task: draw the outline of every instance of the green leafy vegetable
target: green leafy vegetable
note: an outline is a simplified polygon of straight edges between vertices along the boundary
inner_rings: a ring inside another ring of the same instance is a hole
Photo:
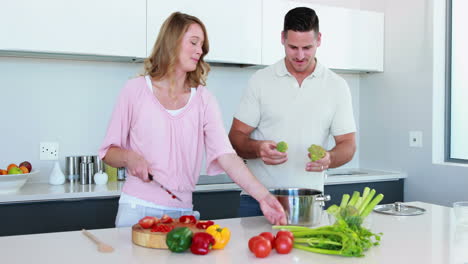
[[[276,148],[279,152],[283,152],[283,153],[287,151],[288,150],[288,146],[286,142],[282,141],[278,143],[277,142]]]
[[[322,159],[326,154],[326,152],[324,148],[318,145],[314,145],[313,143],[308,149],[309,155],[310,153],[310,158],[312,162]]]

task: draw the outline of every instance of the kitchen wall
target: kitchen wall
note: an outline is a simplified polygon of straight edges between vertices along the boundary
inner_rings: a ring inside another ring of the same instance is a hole
[[[455,201],[468,199],[468,167],[450,164],[435,164],[432,157],[442,154],[442,150],[433,146],[433,141],[443,140],[434,131],[439,130],[443,124],[434,123],[433,115],[440,115],[443,110],[432,102],[441,100],[433,97],[433,91],[443,95],[443,85],[434,84],[433,77],[445,74],[442,69],[433,73],[433,49],[438,46],[433,42],[433,4],[445,1],[439,0],[426,1],[422,0],[407,1],[401,0],[388,1],[382,0],[361,0],[361,8],[378,11],[385,13],[385,58],[384,73],[378,74],[363,75],[360,84],[360,110],[361,144],[360,163],[362,167],[371,168],[399,170],[407,172],[409,178],[405,180],[405,200],[428,202],[448,206]],[[409,130],[419,130],[423,132],[423,148],[409,148]],[[438,38],[443,40],[443,34]]]
[[[62,168],[64,171],[64,157],[70,155],[96,154],[106,131],[108,121],[116,98],[125,81],[141,72],[142,63],[95,62],[83,61],[0,57],[0,104],[1,108],[0,121],[1,126],[0,141],[0,167],[5,167],[10,163],[16,163],[26,160],[31,161],[35,167],[41,171],[41,175],[29,181],[47,181],[54,161],[39,161],[39,143],[45,141],[60,142],[59,156]],[[228,131],[241,96],[249,78],[257,69],[230,66],[212,67],[207,86],[217,97],[222,109],[225,126]],[[359,120],[359,75],[351,74],[343,74],[351,89],[357,123]],[[347,166],[351,168],[359,167],[358,153]]]

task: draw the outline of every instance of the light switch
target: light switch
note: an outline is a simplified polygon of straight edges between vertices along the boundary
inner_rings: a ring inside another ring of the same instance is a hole
[[[422,137],[422,131],[410,131],[409,134],[409,146],[412,147],[417,147],[421,148],[423,146]]]

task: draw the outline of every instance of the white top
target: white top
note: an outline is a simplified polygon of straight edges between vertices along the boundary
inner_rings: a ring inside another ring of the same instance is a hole
[[[175,116],[184,110],[194,96],[195,96],[196,92],[196,88],[191,88],[191,93],[188,101],[186,105],[183,107],[179,109],[173,110],[165,109],[167,112],[173,116]],[[145,78],[147,85],[151,92],[153,92],[153,88],[150,77],[147,75],[146,74]]]
[[[168,250],[144,248],[131,243],[131,227],[90,230],[97,238],[115,248],[114,253],[99,253],[95,244],[86,237],[79,231],[51,233],[32,235],[0,237],[0,251],[2,263],[28,264],[35,263],[61,264],[65,263],[70,264],[97,263],[104,264],[137,263],[141,264],[150,263],[262,263],[280,264],[287,263],[356,264],[418,264],[422,263],[439,264],[460,264],[468,262],[468,232],[466,227],[457,227],[454,222],[453,209],[425,203],[416,202],[411,204],[428,210],[422,215],[416,216],[393,216],[374,213],[370,215],[370,229],[376,233],[383,232],[379,246],[371,247],[362,258],[317,254],[297,249],[293,249],[289,254],[282,255],[273,250],[268,257],[263,259],[257,258],[249,251],[247,245],[249,238],[265,231],[272,231],[271,226],[264,217],[253,217],[215,220],[216,224],[231,229],[231,239],[225,248],[221,250],[213,250],[205,256],[193,255],[189,250],[183,253],[173,253]]]
[[[276,142],[284,141],[288,143],[288,161],[280,165],[265,165],[261,159],[255,159],[247,160],[247,164],[253,173],[267,188],[290,187],[310,188],[323,190],[324,180],[323,173],[305,171],[306,164],[309,160],[307,153],[308,147],[313,144],[322,145],[325,149],[330,134],[334,136],[355,132],[356,128],[353,114],[351,97],[349,88],[345,80],[322,65],[318,61],[314,72],[303,81],[302,86],[299,86],[297,80],[288,72],[283,59],[273,65],[258,71],[253,75],[245,92],[235,117],[250,126],[256,128],[250,137],[257,140],[272,140]]]

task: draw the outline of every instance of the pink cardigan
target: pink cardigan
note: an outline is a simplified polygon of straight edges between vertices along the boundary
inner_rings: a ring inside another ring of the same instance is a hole
[[[146,183],[127,172],[127,178],[122,191],[138,198],[163,206],[183,208],[192,208],[192,193],[198,180],[202,164],[203,152],[206,151],[207,175],[214,175],[224,173],[216,160],[221,154],[235,153],[228,139],[222,120],[218,104],[214,96],[204,86],[199,86],[195,95],[184,109],[176,116],[170,115],[159,102],[147,85],[143,77],[138,77],[127,82],[120,95],[112,115],[104,141],[99,151],[100,159],[104,158],[109,148],[113,146],[135,151],[146,159],[150,166],[154,178],[181,198],[183,202],[174,199],[155,184],[150,182]]]

